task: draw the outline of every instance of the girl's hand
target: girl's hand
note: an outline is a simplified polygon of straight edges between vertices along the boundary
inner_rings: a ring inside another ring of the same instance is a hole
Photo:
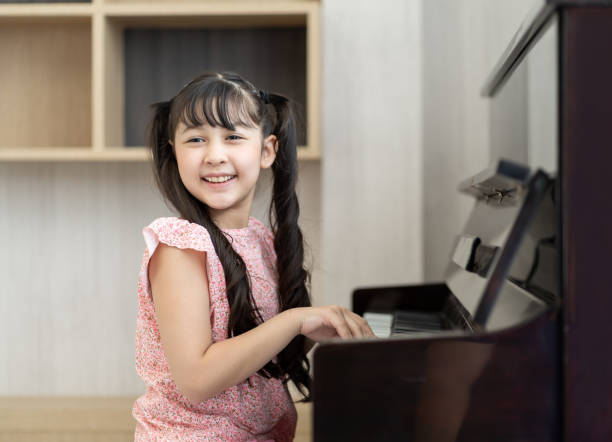
[[[324,307],[306,307],[296,308],[299,312],[298,319],[299,333],[315,341],[337,337],[345,339],[350,338],[355,338],[376,337],[365,319],[345,308],[333,305]]]

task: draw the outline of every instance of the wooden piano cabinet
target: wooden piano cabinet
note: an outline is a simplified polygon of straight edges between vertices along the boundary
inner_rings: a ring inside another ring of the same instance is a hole
[[[527,323],[498,332],[469,334],[458,330],[433,335],[403,338],[327,342],[319,345],[314,354],[314,441],[436,441],[440,442],[463,441],[558,441],[561,436],[560,411],[559,316],[556,310],[544,314]],[[418,293],[418,286],[406,287],[404,292]],[[425,286],[425,290],[441,289],[444,284]]]
[[[606,1],[599,7],[564,9],[560,17],[563,25],[561,75],[563,79],[561,93],[562,111],[560,116],[562,123],[560,158],[562,197],[562,218],[564,245],[563,271],[566,303],[565,316],[565,419],[566,441],[612,441],[612,356],[609,350],[609,341],[612,337],[612,266],[612,199],[606,191],[612,160],[612,2]]]

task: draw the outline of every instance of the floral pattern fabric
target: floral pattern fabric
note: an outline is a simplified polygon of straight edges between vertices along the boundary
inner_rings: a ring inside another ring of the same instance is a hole
[[[146,384],[146,392],[135,401],[131,413],[136,420],[135,441],[235,441],[272,440],[281,442],[293,440],[297,419],[297,414],[286,385],[276,378],[267,379],[255,373],[249,378],[251,385],[246,380],[201,403],[193,404],[180,391],[171,376],[161,340],[148,277],[148,262],[160,243],[183,249],[187,248],[206,252],[206,268],[209,282],[210,316],[213,343],[226,339],[229,314],[229,305],[226,297],[224,273],[208,232],[203,226],[175,217],[157,218],[142,230],[146,245],[138,280],[138,312],[136,326],[136,371]],[[246,228],[222,230],[245,262],[250,279],[254,299],[265,321],[278,314],[276,256],[273,245],[273,234],[263,223],[251,217]]]

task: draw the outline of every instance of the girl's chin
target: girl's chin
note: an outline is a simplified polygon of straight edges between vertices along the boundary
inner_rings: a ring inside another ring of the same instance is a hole
[[[195,194],[191,194],[199,201],[208,207],[212,211],[221,211],[230,208],[232,204],[229,202],[216,200],[209,198],[204,198],[200,195]]]
[[[223,202],[216,201],[204,200],[205,201],[201,201],[211,210],[216,211],[222,211],[231,208],[232,204]]]
[[[225,201],[213,200],[209,199],[202,202],[208,207],[211,212],[222,212],[231,209],[236,208],[237,204],[233,201]]]

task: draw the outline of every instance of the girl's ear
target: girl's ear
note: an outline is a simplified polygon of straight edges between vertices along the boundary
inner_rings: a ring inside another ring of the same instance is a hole
[[[278,141],[276,136],[273,134],[267,137],[263,142],[261,159],[260,166],[265,169],[270,167],[273,163],[275,159],[278,148]]]

